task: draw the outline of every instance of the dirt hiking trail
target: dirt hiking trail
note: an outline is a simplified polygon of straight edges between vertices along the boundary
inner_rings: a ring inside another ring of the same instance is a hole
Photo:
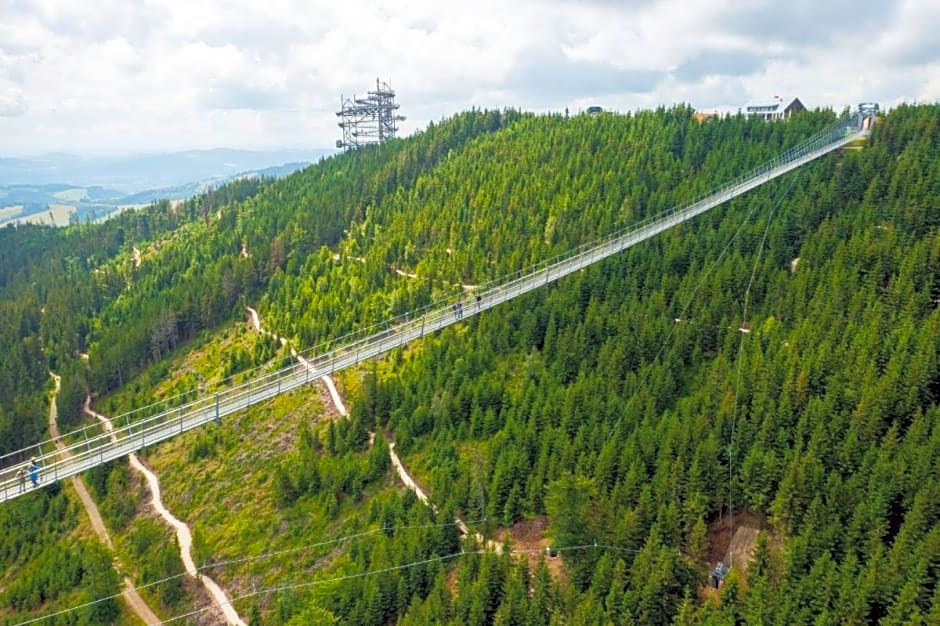
[[[99,509],[87,490],[79,475],[74,475],[70,479],[90,520],[93,529],[103,544],[113,552],[113,542],[101,516]],[[130,577],[124,576],[122,597],[129,607],[144,623],[150,625],[162,622],[139,594]],[[57,405],[56,398],[61,386],[61,377],[50,372],[55,382],[55,389],[50,402],[49,417],[48,421],[50,433],[58,449],[65,450],[65,445],[60,441],[61,436],[57,424]],[[121,570],[125,569],[120,562],[116,560],[116,569]]]
[[[236,626],[247,626],[235,610],[231,602],[222,589],[212,578],[199,572],[192,557],[192,535],[188,526],[170,513],[163,504],[159,481],[156,475],[140,461],[136,454],[131,453],[129,457],[131,466],[144,476],[152,495],[151,503],[156,511],[169,525],[175,529],[180,550],[180,557],[187,574],[201,583],[214,601],[228,624]],[[84,409],[87,414],[96,418],[103,423],[106,430],[111,433],[113,427],[110,419],[92,410],[89,396],[86,400]]]

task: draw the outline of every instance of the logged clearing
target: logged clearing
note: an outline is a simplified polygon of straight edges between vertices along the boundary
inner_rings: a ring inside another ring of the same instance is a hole
[[[562,560],[560,556],[549,556],[546,552],[551,540],[545,535],[548,526],[548,519],[545,515],[531,519],[519,522],[507,529],[501,529],[497,533],[495,542],[502,543],[508,538],[514,552],[524,553],[528,561],[530,572],[534,573],[540,559],[544,556],[550,575],[555,582],[563,582],[563,571]]]
[[[765,516],[749,512],[738,512],[732,517],[724,516],[711,525],[708,532],[709,547],[708,556],[708,563],[710,570],[720,560],[745,574],[748,567],[760,532],[766,532],[767,525]]]
[[[733,517],[723,516],[717,520],[710,526],[707,534],[709,545],[707,561],[709,575],[713,571],[719,561],[730,564],[742,583],[746,585],[746,576],[760,533],[770,533],[771,543],[776,543],[772,531],[768,529],[766,516],[749,512],[743,511],[735,513]],[[720,590],[713,587],[710,582],[699,587],[699,598],[714,602],[719,598]]]

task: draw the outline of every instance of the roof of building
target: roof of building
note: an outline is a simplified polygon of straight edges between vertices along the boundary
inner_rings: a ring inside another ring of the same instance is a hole
[[[774,112],[780,109],[782,103],[778,102],[777,103],[771,104],[747,105],[746,110],[749,112]]]
[[[800,106],[802,106],[802,104],[797,97],[787,98],[780,98],[779,96],[775,96],[776,101],[771,103],[766,103],[750,104],[746,106],[746,111],[749,113],[772,113],[782,111],[788,109],[795,103],[799,102]]]

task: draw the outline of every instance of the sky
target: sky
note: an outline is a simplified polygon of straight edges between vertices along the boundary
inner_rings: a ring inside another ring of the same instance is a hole
[[[397,91],[403,136],[470,107],[579,112],[592,104],[621,112],[685,102],[700,110],[736,111],[748,103],[798,96],[809,108],[853,106],[861,101],[878,101],[886,108],[901,102],[936,102],[940,96],[940,1],[931,0],[391,0],[0,0],[0,157],[59,152],[108,155],[223,147],[255,149],[330,148],[340,136],[336,115],[342,95],[365,95],[379,77]]]

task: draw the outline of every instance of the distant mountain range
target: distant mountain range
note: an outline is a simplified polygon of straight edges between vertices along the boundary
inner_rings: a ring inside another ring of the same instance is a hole
[[[204,150],[132,155],[117,157],[86,157],[69,154],[49,154],[31,157],[13,158],[0,158],[0,185],[38,185],[62,183],[83,187],[108,187],[127,194],[152,189],[177,186],[206,179],[231,176],[243,172],[249,172],[291,162],[314,162],[334,150],[290,150],[256,151],[225,149]]]
[[[147,204],[160,199],[185,199],[231,180],[248,176],[283,177],[333,152],[329,150],[307,150],[251,151],[223,149],[135,155],[124,157],[84,157],[67,154],[56,154],[19,158],[0,158],[0,225],[18,221],[37,221],[65,225],[71,220],[85,221],[101,219],[129,205]]]

